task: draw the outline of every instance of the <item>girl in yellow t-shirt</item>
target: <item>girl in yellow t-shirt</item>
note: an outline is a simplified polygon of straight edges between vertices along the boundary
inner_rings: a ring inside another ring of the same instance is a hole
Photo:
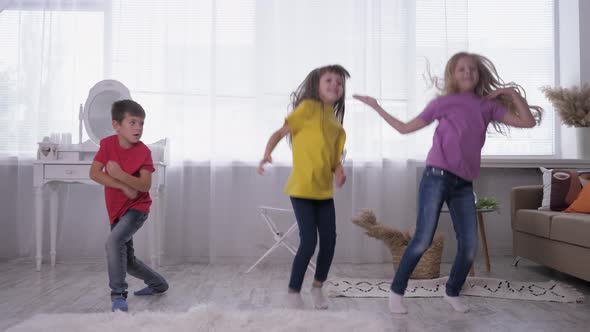
[[[345,80],[350,77],[348,71],[340,65],[329,65],[312,70],[291,97],[293,112],[286,118],[282,128],[273,133],[268,141],[263,158],[259,163],[258,174],[264,174],[264,164],[272,162],[271,153],[282,138],[290,133],[293,157],[293,167],[284,191],[290,196],[299,229],[300,245],[294,259],[287,298],[288,306],[295,308],[303,308],[303,302],[300,292],[307,267],[314,253],[319,233],[319,251],[317,257],[317,265],[311,292],[315,308],[320,309],[327,309],[328,305],[322,290],[323,283],[327,278],[334,253],[336,237],[335,224],[335,211],[333,197],[333,185],[334,177],[337,186],[342,187],[346,179],[340,160],[343,150],[346,136],[342,125],[345,108]]]

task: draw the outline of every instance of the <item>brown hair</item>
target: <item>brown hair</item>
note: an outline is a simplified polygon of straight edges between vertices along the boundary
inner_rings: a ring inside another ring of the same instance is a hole
[[[121,124],[124,118],[126,113],[132,116],[136,116],[138,117],[145,118],[146,115],[144,110],[141,105],[136,102],[132,100],[127,99],[125,100],[120,100],[113,103],[111,110],[112,120],[116,121],[117,123]]]
[[[319,93],[320,77],[327,72],[332,72],[342,77],[342,81],[343,93],[341,98],[334,103],[334,113],[342,125],[345,111],[345,97],[346,93],[345,84],[346,79],[350,78],[350,74],[345,68],[340,65],[329,65],[317,68],[311,71],[299,86],[291,95],[291,106],[293,111],[304,99],[311,99],[321,101]]]

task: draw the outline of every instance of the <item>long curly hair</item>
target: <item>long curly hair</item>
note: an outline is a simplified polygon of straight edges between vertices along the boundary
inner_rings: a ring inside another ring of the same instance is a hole
[[[446,65],[444,75],[444,79],[429,74],[430,80],[435,88],[439,90],[441,95],[445,95],[459,93],[459,88],[454,73],[459,60],[464,57],[471,57],[477,65],[479,76],[479,80],[474,89],[474,93],[481,97],[485,97],[494,91],[501,88],[514,88],[522,97],[526,99],[526,92],[522,86],[513,82],[504,82],[499,75],[493,63],[487,57],[474,53],[462,52],[458,52],[449,59]],[[511,98],[505,95],[501,95],[496,99],[512,113],[517,114],[516,106]],[[537,124],[541,122],[543,110],[540,106],[532,105],[528,105]],[[505,134],[508,129],[506,125],[495,121],[491,121],[494,129],[501,134]]]
[[[328,72],[334,73],[342,77],[342,83],[343,93],[341,98],[334,103],[333,108],[335,115],[342,125],[345,112],[346,79],[350,78],[349,72],[341,65],[334,64],[321,67],[312,70],[294,92],[292,92],[290,96],[291,100],[291,110],[295,110],[302,101],[306,99],[312,99],[321,102],[319,91],[320,79],[322,75]]]

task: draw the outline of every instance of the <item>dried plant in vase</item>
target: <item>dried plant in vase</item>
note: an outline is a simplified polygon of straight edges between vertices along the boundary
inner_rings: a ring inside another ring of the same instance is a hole
[[[554,106],[564,124],[571,127],[590,127],[590,84],[586,83],[580,87],[565,88],[561,87],[544,87],[541,89]]]

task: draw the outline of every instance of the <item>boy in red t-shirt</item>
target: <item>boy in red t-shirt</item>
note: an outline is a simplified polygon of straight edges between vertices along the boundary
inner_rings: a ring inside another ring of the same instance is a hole
[[[155,171],[149,148],[140,141],[144,124],[145,112],[139,104],[131,100],[122,100],[114,103],[111,110],[112,116],[112,124],[117,134],[101,139],[99,150],[90,169],[90,178],[100,184],[105,186],[105,200],[111,226],[111,232],[106,243],[109,283],[111,290],[112,310],[128,311],[128,306],[126,301],[128,285],[125,280],[126,273],[144,281],[147,287],[135,292],[134,295],[151,295],[161,293],[168,289],[168,284],[164,278],[141,261],[135,257],[132,237],[141,227],[148,217],[149,209],[152,201],[148,192],[151,186],[151,173]]]

